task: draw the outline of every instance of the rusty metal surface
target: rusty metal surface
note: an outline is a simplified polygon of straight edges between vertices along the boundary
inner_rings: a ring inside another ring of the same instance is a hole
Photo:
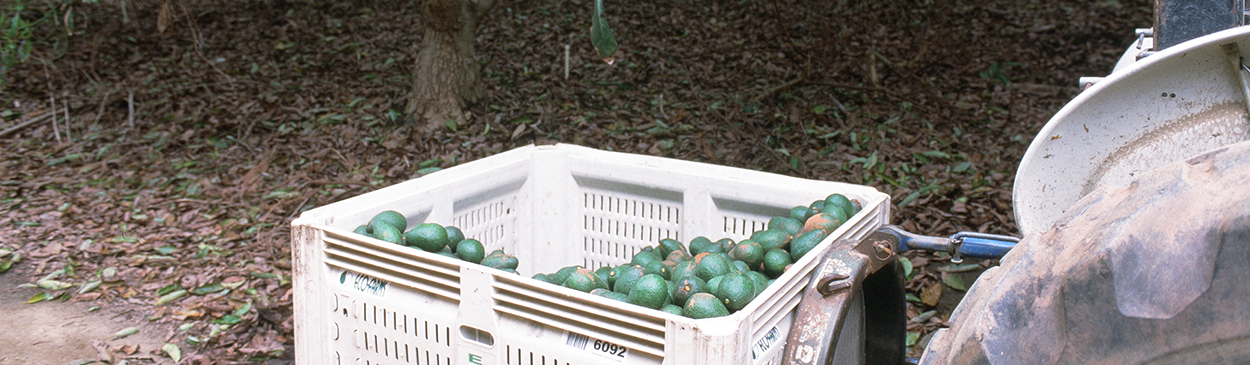
[[[835,247],[824,257],[813,272],[811,281],[798,306],[795,319],[783,350],[783,363],[803,365],[822,364],[862,364],[865,358],[864,349],[864,299],[861,287],[868,275],[884,268],[893,262],[898,245],[898,237],[883,231],[875,231],[860,241],[842,240],[835,243]],[[890,273],[894,275],[896,267],[890,266]]]

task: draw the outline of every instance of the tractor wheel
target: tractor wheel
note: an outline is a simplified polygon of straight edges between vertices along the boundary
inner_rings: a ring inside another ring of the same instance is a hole
[[[1081,199],[1049,230],[1028,236],[1003,259],[1000,266],[988,270],[977,280],[950,318],[951,327],[936,332],[923,355],[920,364],[1206,364],[1244,363],[1250,356],[1250,142],[1240,142],[1149,172],[1126,187],[1099,188]]]

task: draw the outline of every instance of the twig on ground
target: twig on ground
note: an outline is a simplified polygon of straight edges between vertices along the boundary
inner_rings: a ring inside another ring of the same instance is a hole
[[[68,100],[62,99],[62,103],[65,117],[64,121],[66,132],[65,130],[66,139],[72,143],[72,138],[70,124],[70,120],[69,109],[67,101]]]
[[[104,110],[105,105],[111,95],[112,91],[111,89],[106,90],[105,94],[101,101],[97,110],[97,113],[92,123],[93,125],[99,122]]]
[[[52,125],[55,138],[58,144],[61,144],[62,142],[61,138],[57,124],[56,111],[56,104],[54,96],[49,95],[50,101],[50,107],[52,118]]]
[[[801,75],[793,80],[785,83],[781,85],[775,87],[751,99],[750,104],[759,104],[763,100],[768,98],[780,92],[790,88],[796,85],[805,81],[807,76]]]
[[[196,25],[194,20],[190,15],[185,4],[180,3],[181,8],[190,30],[195,44],[194,48],[198,56],[215,71],[222,76],[226,78],[227,82],[233,83],[235,78],[224,72],[205,56],[202,50],[204,48],[202,40],[202,36]]]
[[[0,132],[0,138],[6,137],[6,136],[40,121],[55,113],[56,112],[45,112],[45,113],[32,117],[25,121],[4,130]]]
[[[133,91],[129,91],[128,98],[128,124],[130,128],[134,129],[134,108]]]

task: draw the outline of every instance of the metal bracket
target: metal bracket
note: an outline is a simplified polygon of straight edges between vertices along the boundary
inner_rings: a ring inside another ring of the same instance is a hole
[[[782,358],[783,364],[826,364],[832,360],[853,299],[865,278],[883,267],[896,258],[898,247],[897,236],[877,229],[862,240],[840,240],[835,242],[833,247],[822,259],[812,274],[812,279],[797,308],[795,320],[787,339]]]
[[[1250,113],[1250,80],[1248,80],[1249,75],[1245,71],[1250,71],[1244,63],[1243,57],[1241,57],[1239,48],[1237,43],[1229,43],[1221,46],[1223,50],[1228,58],[1233,70],[1235,76],[1239,84],[1244,103],[1247,109],[1247,113]]]

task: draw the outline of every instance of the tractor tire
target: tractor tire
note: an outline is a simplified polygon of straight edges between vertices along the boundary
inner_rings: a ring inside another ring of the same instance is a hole
[[[1240,142],[1151,171],[1125,187],[1098,188],[1080,200],[1049,230],[1025,237],[997,266],[983,273],[951,315],[949,328],[935,332],[919,363],[924,364],[1243,364],[1250,359],[1250,142]]]

